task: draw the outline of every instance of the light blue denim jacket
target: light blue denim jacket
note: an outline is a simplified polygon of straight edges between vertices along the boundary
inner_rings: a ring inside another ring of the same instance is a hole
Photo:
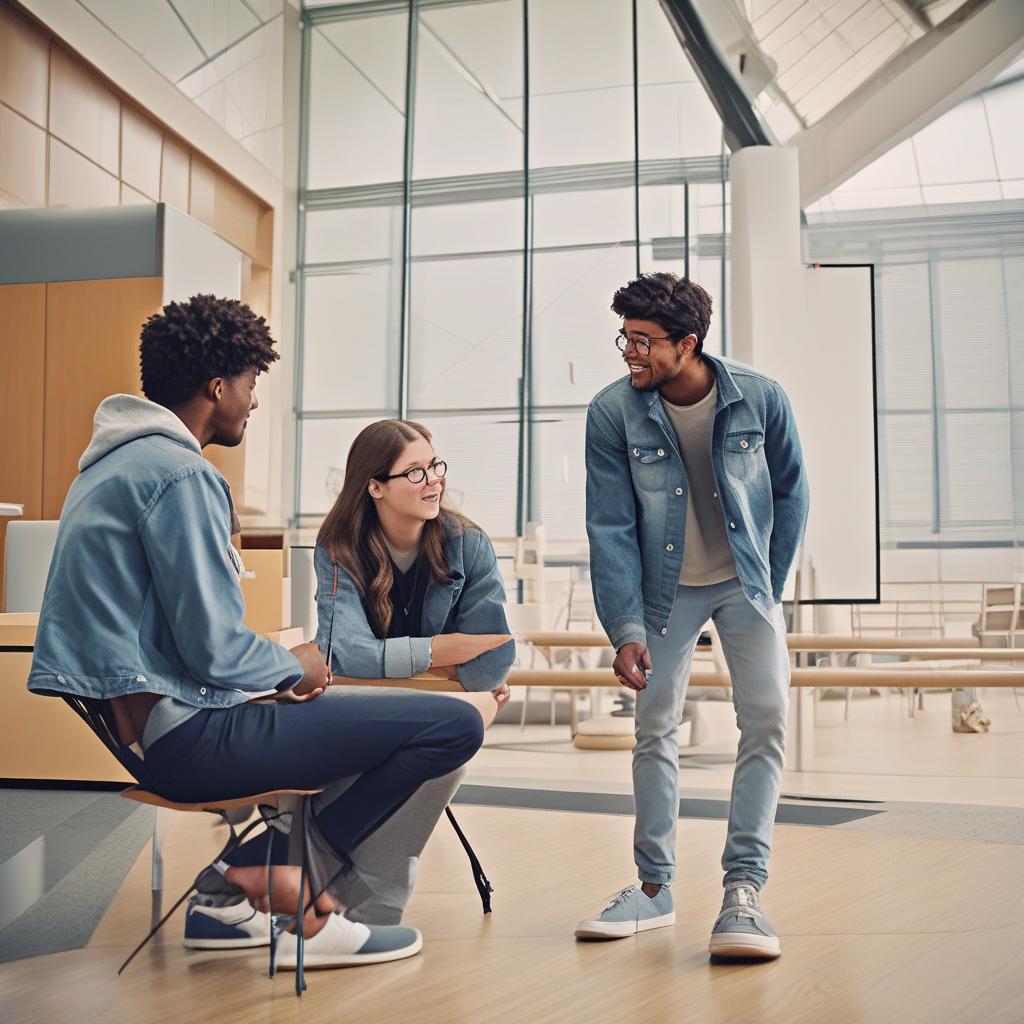
[[[317,582],[318,642],[324,651],[331,647],[333,673],[354,678],[406,678],[430,668],[430,638],[443,633],[491,634],[510,633],[504,611],[505,587],[491,542],[479,529],[469,528],[464,533],[452,522],[447,531],[445,551],[452,580],[444,585],[431,577],[424,598],[420,637],[377,638],[370,627],[356,582],[340,567],[336,567],[325,547],[317,545],[313,558]],[[504,683],[516,655],[513,640],[456,668],[459,682],[466,691],[490,691]]]
[[[96,412],[93,440],[80,461],[81,472],[71,485],[61,517],[38,625],[28,689],[41,694],[108,698],[145,691],[172,697],[198,708],[224,708],[249,700],[253,693],[293,685],[304,675],[298,661],[284,648],[244,627],[238,556],[230,542],[231,506],[227,482],[201,454],[197,440],[171,411],[135,396],[119,395],[106,399]]]
[[[637,392],[627,376],[604,388],[589,404],[586,431],[586,503],[592,580],[597,613],[615,649],[630,641],[645,644],[647,631],[665,635],[676,594],[683,553],[686,519],[688,483],[675,432],[663,409],[658,391]],[[718,392],[712,442],[712,461],[727,533],[741,584],[748,599],[770,621],[802,538],[808,512],[808,490],[798,433],[788,399],[777,382],[738,362],[704,355],[716,374]]]

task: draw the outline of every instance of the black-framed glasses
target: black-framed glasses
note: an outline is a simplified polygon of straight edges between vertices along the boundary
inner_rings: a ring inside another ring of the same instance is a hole
[[[620,331],[615,336],[615,344],[619,351],[624,353],[631,342],[639,354],[643,356],[649,355],[652,341],[663,340],[672,340],[671,336],[651,336],[653,337],[642,336],[631,338],[627,336],[624,332]]]
[[[411,483],[418,485],[427,482],[429,470],[437,480],[446,476],[447,464],[442,460],[434,460],[427,468],[415,467],[400,473],[387,475],[380,478],[383,482],[400,477],[404,477]]]

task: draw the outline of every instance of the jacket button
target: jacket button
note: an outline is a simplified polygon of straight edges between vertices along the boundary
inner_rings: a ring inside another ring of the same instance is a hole
[[[734,530],[736,529],[736,525],[735,522],[730,522],[730,528]]]
[[[57,681],[63,684],[66,683],[66,678],[62,675],[58,675],[57,677]]]
[[[147,680],[145,676],[141,675],[137,675],[136,677],[136,681],[142,683],[147,682]]]
[[[680,497],[683,493],[683,492],[682,488],[675,488],[675,494]]]
[[[674,545],[670,543],[666,546],[666,550],[670,552],[674,549]]]
[[[741,448],[746,449],[749,447],[749,443],[745,440],[741,440],[740,445]]]
[[[663,636],[667,634],[667,628],[662,628],[661,631],[660,631]]]
[[[718,492],[716,491],[715,493],[714,491],[712,497],[715,499],[719,498],[718,497]]]
[[[199,691],[201,695],[205,695],[207,692],[207,688],[205,687],[200,687],[200,691]]]
[[[634,447],[633,452],[634,456],[638,456],[639,454],[639,449]]]
[[[664,457],[665,453],[664,449],[658,449],[658,453],[657,453],[659,457]]]

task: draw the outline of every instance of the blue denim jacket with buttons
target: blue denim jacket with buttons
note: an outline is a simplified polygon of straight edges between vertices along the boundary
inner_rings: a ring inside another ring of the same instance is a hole
[[[425,671],[431,666],[431,638],[441,633],[494,634],[510,633],[503,606],[506,599],[504,583],[490,539],[479,529],[468,527],[463,530],[453,519],[446,522],[445,553],[451,578],[448,583],[440,583],[431,576],[425,593],[421,623],[422,636],[381,639],[372,632],[362,601],[362,596],[353,578],[332,560],[325,546],[317,545],[314,556],[317,585],[318,641],[322,649],[332,651],[332,669],[337,675],[358,678],[406,678]],[[515,658],[515,643],[511,641],[455,668],[460,683],[466,691],[490,691],[504,683]]]
[[[92,442],[80,462],[81,473],[72,483],[62,513],[39,619],[29,683],[32,692],[58,696],[63,693],[103,699],[144,691],[172,697],[199,708],[226,707],[249,700],[254,692],[285,688],[299,681],[304,673],[298,661],[284,648],[243,625],[244,606],[239,580],[240,562],[231,542],[231,505],[228,486],[216,468],[202,457],[198,442],[173,412],[134,396],[120,395],[106,399],[97,411]]]
[[[647,631],[665,635],[676,594],[684,547],[688,484],[676,434],[661,404],[659,391],[636,391],[627,376],[604,388],[589,404],[586,429],[586,504],[592,581],[597,613],[615,649],[630,641],[646,644]],[[716,375],[718,390],[712,442],[712,462],[727,534],[740,582],[748,599],[770,621],[802,539],[808,511],[808,489],[797,428],[788,399],[777,382],[736,361],[704,355]]]

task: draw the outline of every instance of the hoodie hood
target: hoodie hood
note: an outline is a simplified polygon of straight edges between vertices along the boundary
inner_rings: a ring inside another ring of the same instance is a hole
[[[103,400],[94,415],[92,440],[79,460],[79,470],[83,471],[117,448],[140,437],[152,435],[163,435],[201,454],[201,448],[197,439],[173,412],[149,400],[126,394],[117,394]]]

